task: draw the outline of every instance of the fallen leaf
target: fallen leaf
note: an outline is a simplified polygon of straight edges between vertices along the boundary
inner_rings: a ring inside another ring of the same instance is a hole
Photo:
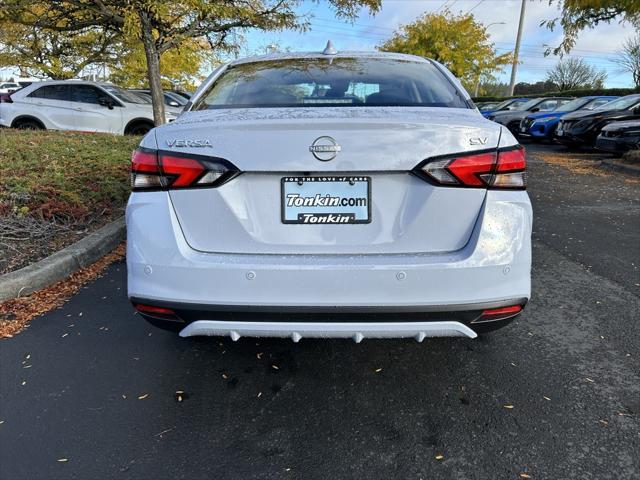
[[[258,353],[257,352],[256,357],[257,359],[261,359],[261,358],[263,354],[262,352]]]
[[[262,396],[262,392],[260,392],[257,394],[257,398],[260,398]]]
[[[67,335],[68,337],[68,333],[66,333],[62,335],[62,338],[66,337]]]
[[[222,376],[223,379],[228,379],[228,376],[227,375],[223,373]]]
[[[63,463],[66,462],[68,462],[68,459],[66,458],[61,458],[56,461]]]
[[[144,394],[140,396],[139,395],[138,400],[142,400],[147,398],[148,396],[148,394]]]
[[[382,368],[379,368],[375,370],[375,373],[378,373],[382,371]]]
[[[548,397],[546,396],[545,396],[543,396],[544,399],[548,401],[552,400]]]
[[[83,312],[80,312],[78,316],[82,316],[83,314]]]
[[[127,397],[127,396],[123,394],[120,396],[124,399],[128,398]]]
[[[606,426],[607,424],[608,426],[608,422],[604,420],[600,419],[601,420],[597,420],[601,423]]]
[[[435,456],[436,461],[437,460],[441,460],[444,459],[444,456],[441,454],[439,454]]]
[[[509,409],[513,409],[514,407],[515,406],[508,404],[510,405],[504,405],[504,408]]]
[[[590,378],[586,377],[585,376],[585,380],[591,383],[594,383],[594,380]]]
[[[520,477],[523,478],[531,478],[531,476],[529,474],[525,473],[520,473]]]
[[[271,367],[276,370],[279,370],[279,367],[277,365],[273,364]]]
[[[27,382],[26,381],[22,381],[21,385],[23,386],[26,385]]]
[[[4,423],[6,421],[2,420],[0,421],[0,425]]]

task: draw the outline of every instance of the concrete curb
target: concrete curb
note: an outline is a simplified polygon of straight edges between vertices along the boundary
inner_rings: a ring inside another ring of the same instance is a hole
[[[82,267],[88,266],[116,247],[125,237],[125,224],[123,216],[71,245],[35,263],[23,268],[0,276],[0,302],[28,294],[52,284],[65,278]]]
[[[640,176],[640,166],[631,165],[620,161],[612,160],[601,160],[601,166],[606,169],[612,170],[634,175]]]

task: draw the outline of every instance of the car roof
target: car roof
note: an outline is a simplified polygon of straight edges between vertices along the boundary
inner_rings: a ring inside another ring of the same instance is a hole
[[[228,64],[232,66],[249,63],[284,60],[295,59],[317,59],[322,58],[326,59],[345,58],[374,58],[410,61],[422,63],[430,63],[430,59],[414,55],[389,52],[367,51],[345,51],[334,54],[324,54],[321,52],[299,52],[295,53],[291,52],[274,53],[265,55],[253,56],[232,61]]]

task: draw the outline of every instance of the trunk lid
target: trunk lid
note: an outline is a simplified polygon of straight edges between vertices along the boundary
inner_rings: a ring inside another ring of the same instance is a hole
[[[274,108],[213,110],[187,113],[171,125],[156,130],[158,149],[223,158],[239,168],[244,173],[218,188],[174,190],[169,193],[176,214],[186,239],[192,248],[205,252],[232,253],[317,254],[439,253],[460,250],[468,241],[485,198],[485,189],[456,188],[435,186],[409,172],[422,161],[430,157],[496,148],[499,142],[500,126],[486,120],[475,110],[440,108],[346,107],[324,108]],[[283,224],[282,219],[282,202],[281,181],[282,177],[344,174],[370,177],[370,223],[336,225]],[[308,148],[317,138],[331,136],[340,147],[334,159],[320,162]]]

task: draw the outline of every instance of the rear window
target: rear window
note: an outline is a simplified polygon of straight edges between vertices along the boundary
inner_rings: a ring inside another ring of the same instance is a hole
[[[470,108],[461,94],[445,76],[433,64],[400,60],[356,58],[295,58],[240,64],[228,68],[217,81],[206,90],[194,106],[194,110],[225,108],[307,107],[400,106]]]

